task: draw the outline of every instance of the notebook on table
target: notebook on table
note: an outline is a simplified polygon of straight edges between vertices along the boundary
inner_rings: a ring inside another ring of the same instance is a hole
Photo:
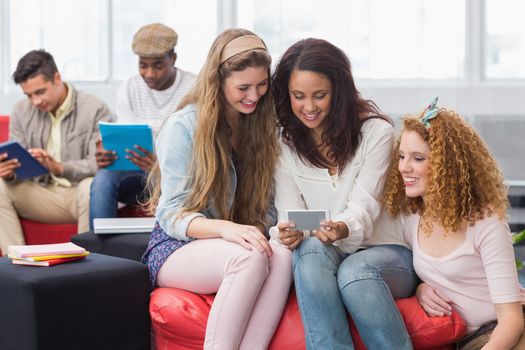
[[[97,218],[93,220],[94,232],[96,234],[118,234],[141,233],[151,233],[153,229],[155,222],[155,217],[133,217],[131,218]]]
[[[29,245],[12,245],[8,246],[8,255],[13,258],[21,258],[40,257],[45,256],[68,255],[85,255],[86,250],[84,248],[77,245],[71,242],[64,243],[47,244]]]

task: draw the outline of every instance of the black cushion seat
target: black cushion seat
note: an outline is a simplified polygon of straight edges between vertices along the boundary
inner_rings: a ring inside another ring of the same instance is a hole
[[[140,261],[148,245],[150,233],[115,234],[95,234],[91,231],[82,234],[74,235],[71,239],[72,242],[84,248],[89,251],[133,260]]]
[[[144,350],[150,348],[150,321],[148,312],[150,284],[146,265],[131,260],[92,253],[83,260],[49,267],[39,267],[14,265],[9,258],[0,258],[0,349],[20,350],[99,349],[137,349]]]

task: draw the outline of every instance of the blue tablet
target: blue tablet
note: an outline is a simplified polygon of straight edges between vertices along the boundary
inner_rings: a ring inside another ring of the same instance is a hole
[[[153,152],[153,144],[152,131],[150,126],[146,124],[122,124],[99,122],[99,124],[103,147],[107,150],[115,151],[118,158],[110,165],[106,168],[109,170],[141,170],[138,166],[125,157],[127,153],[125,150],[130,149],[135,151],[140,154],[141,152],[135,149],[133,145],[138,145],[151,152]]]
[[[21,165],[15,172],[17,179],[23,180],[48,174],[48,169],[42,165],[25,149],[16,141],[9,141],[0,144],[0,154],[7,153],[8,157],[7,159],[18,159]]]

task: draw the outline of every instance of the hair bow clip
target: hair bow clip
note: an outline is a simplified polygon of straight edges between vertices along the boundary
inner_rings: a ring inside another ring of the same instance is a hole
[[[436,107],[438,101],[438,97],[436,97],[426,108],[421,119],[421,121],[427,129],[431,126],[430,121],[430,120],[434,118],[438,115],[440,109]]]

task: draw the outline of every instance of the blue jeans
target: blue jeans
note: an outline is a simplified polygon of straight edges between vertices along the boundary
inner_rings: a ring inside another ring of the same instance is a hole
[[[412,265],[412,255],[409,249],[396,245],[383,245],[371,247],[348,256],[340,253],[331,245],[323,245],[315,236],[307,239],[294,251],[293,260],[295,286],[305,333],[307,349],[354,349],[346,316],[346,310],[350,313],[358,329],[362,339],[368,349],[412,349],[411,341],[393,298],[408,297],[414,293],[418,280]]]
[[[145,179],[146,175],[141,171],[115,171],[104,169],[99,169],[96,174],[92,183],[90,193],[90,229],[93,229],[93,218],[110,218],[117,217],[118,201],[130,205],[136,204],[140,200],[144,198]]]

